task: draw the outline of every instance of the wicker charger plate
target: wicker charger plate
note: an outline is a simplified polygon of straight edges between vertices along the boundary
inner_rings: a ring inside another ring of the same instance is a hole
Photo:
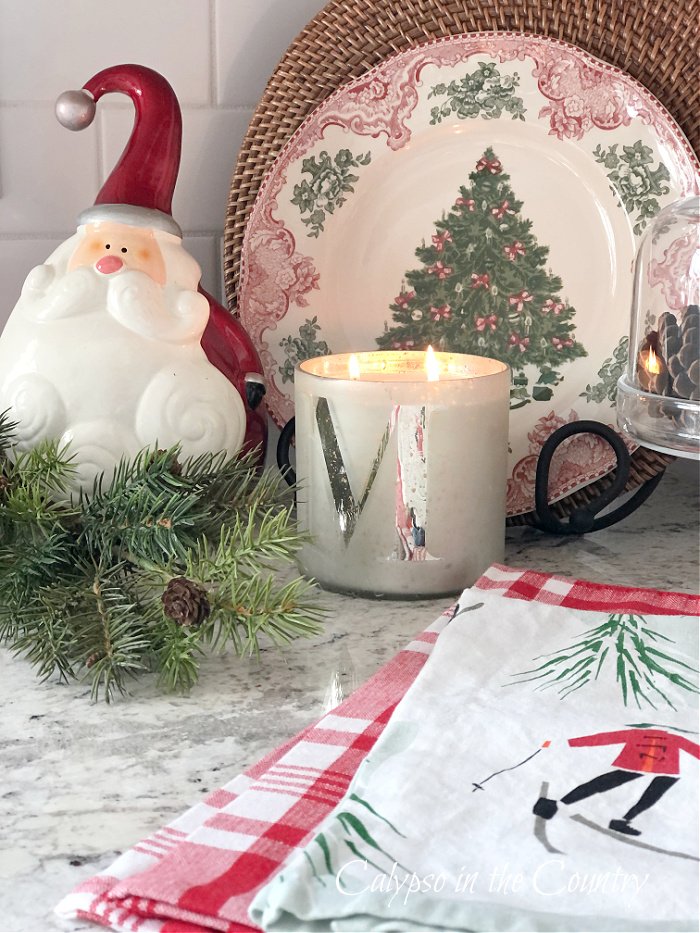
[[[242,243],[247,219],[264,176],[283,146],[309,113],[341,85],[393,54],[435,37],[486,30],[522,31],[563,39],[627,71],[649,89],[673,115],[697,152],[700,147],[700,88],[693,78],[697,64],[700,0],[690,0],[681,8],[667,0],[602,0],[598,2],[572,0],[514,0],[476,5],[464,0],[331,0],[290,46],[272,76],[250,124],[231,183],[225,228],[224,271],[228,304],[235,306]],[[640,447],[633,455],[628,489],[632,489],[661,472],[674,459]],[[562,517],[591,500],[612,483],[612,473],[556,503],[555,510]],[[531,523],[533,514],[508,519],[511,524]]]

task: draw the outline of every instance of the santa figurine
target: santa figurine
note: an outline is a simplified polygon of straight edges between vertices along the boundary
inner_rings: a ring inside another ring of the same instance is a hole
[[[258,447],[263,455],[266,438],[266,420],[256,409],[265,391],[260,361],[250,340],[238,322],[199,286],[200,267],[183,247],[181,231],[170,211],[179,166],[181,142],[181,112],[171,85],[158,73],[139,65],[122,65],[103,70],[88,81],[82,90],[63,93],[55,106],[59,121],[69,129],[81,130],[93,121],[97,101],[108,92],[129,94],[136,108],[134,128],[121,158],[97,196],[94,206],[79,215],[77,232],[28,274],[19,299],[0,338],[0,409],[17,422],[18,449],[29,449],[44,439],[55,439],[75,457],[77,486],[90,489],[98,473],[111,476],[118,461],[150,446],[169,447],[180,443],[183,456]]]

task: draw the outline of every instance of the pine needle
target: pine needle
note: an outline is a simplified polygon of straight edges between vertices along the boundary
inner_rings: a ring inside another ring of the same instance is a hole
[[[110,701],[127,690],[128,680],[154,670],[162,690],[187,692],[197,683],[203,652],[231,650],[238,656],[258,655],[264,644],[283,646],[298,637],[311,637],[320,631],[323,615],[312,584],[301,577],[283,585],[276,583],[276,570],[292,561],[305,539],[294,523],[291,497],[275,472],[259,470],[254,453],[231,458],[220,452],[179,461],[180,448],[144,450],[133,459],[120,462],[111,481],[99,476],[91,490],[71,497],[75,466],[54,443],[47,442],[26,453],[13,449],[15,425],[0,414],[0,465],[5,480],[0,492],[0,639],[33,664],[42,679],[88,680],[92,698]],[[166,609],[168,586],[179,579],[192,593],[192,617],[179,605],[177,619]]]

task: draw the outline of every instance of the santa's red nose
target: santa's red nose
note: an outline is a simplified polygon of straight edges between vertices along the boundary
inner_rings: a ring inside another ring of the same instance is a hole
[[[109,274],[119,271],[124,265],[121,259],[113,255],[104,255],[96,264],[96,269],[103,274]]]

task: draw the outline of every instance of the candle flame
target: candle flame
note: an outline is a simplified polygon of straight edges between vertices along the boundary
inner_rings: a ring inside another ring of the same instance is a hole
[[[440,364],[436,357],[431,345],[429,345],[426,352],[425,359],[425,368],[428,381],[439,381],[440,375]]]
[[[646,364],[647,371],[651,374],[659,374],[661,371],[661,366],[658,358],[652,346],[650,347]]]
[[[351,353],[348,364],[348,369],[349,375],[351,379],[359,379],[361,373],[360,366],[357,356]]]

